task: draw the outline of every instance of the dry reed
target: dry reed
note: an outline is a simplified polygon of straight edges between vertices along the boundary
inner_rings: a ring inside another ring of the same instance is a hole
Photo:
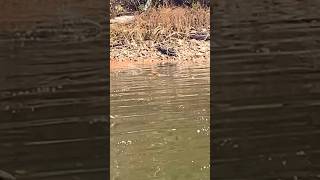
[[[153,8],[146,12],[136,15],[134,22],[129,24],[111,24],[111,29],[110,34],[111,40],[111,44],[115,44],[119,43],[129,45],[137,45],[142,44],[146,41],[152,41],[156,43],[158,42],[169,41],[173,38],[180,39],[186,38],[191,30],[201,31],[204,29],[209,32],[210,22],[210,15],[209,8],[198,7],[196,8],[170,7],[160,7],[158,8]]]

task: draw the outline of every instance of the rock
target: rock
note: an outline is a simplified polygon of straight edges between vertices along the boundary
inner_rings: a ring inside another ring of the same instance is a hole
[[[205,32],[191,32],[189,37],[191,38],[189,39],[202,40],[209,40],[210,38],[210,34]]]
[[[119,16],[121,17],[117,17],[115,18],[110,20],[110,23],[113,24],[117,23],[118,24],[127,24],[133,22],[135,18],[134,16]]]

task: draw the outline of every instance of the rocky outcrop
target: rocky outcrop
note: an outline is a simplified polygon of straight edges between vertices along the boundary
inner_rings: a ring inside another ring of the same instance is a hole
[[[124,15],[126,16],[122,16],[116,17],[110,20],[110,23],[113,24],[128,24],[134,22],[135,17],[132,15]]]

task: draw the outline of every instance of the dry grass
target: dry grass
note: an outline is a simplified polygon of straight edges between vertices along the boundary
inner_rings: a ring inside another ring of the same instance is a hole
[[[135,20],[133,23],[124,25],[125,24],[112,24],[110,34],[111,40],[111,44],[115,44],[120,43],[128,45],[136,45],[143,44],[145,41],[150,40],[156,43],[159,42],[167,41],[173,38],[179,39],[183,39],[188,37],[188,33],[192,30],[196,30],[200,31],[204,29],[209,32],[210,22],[210,13],[208,8],[203,8],[199,7],[195,8],[169,7],[161,7],[159,8],[155,8],[141,14],[137,15]]]

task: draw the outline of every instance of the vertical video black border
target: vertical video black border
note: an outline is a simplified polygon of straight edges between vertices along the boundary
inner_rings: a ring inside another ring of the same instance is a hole
[[[213,1],[210,1],[210,179],[212,179],[213,171],[213,160],[214,156],[213,149],[213,119],[214,121],[213,115],[214,117],[213,110],[213,102],[214,96],[213,92],[214,86],[213,88],[214,80],[214,60],[213,56],[214,54],[214,50],[213,46],[214,42],[214,5]]]
[[[103,39],[100,45],[100,39],[99,42],[99,48],[103,48],[103,57],[99,53],[99,58],[96,62],[95,66],[101,67],[102,63],[106,68],[102,75],[106,77],[103,81],[107,83],[103,88],[106,92],[104,97],[106,105],[103,107],[106,110],[98,114],[105,115],[106,123],[102,123],[107,126],[105,134],[106,140],[102,142],[107,144],[99,147],[103,147],[103,151],[107,154],[101,158],[104,158],[98,160],[101,161],[106,160],[105,164],[106,170],[103,166],[103,171],[106,172],[102,179],[110,179],[110,68],[109,70],[110,64],[110,40],[109,36],[110,28],[110,1],[105,1],[100,3],[104,6],[99,8],[103,9],[105,13],[103,17],[98,17],[103,19],[103,22],[101,32],[103,35]],[[11,54],[16,52],[3,50],[0,54],[0,58],[10,58]],[[1,38],[11,38],[12,35],[8,33],[9,34],[0,34],[5,36],[0,36],[0,43],[3,43]],[[2,168],[6,171],[7,169],[6,164],[2,163]],[[7,153],[6,150],[1,150],[2,155]],[[13,171],[13,175],[18,174],[17,179],[21,179],[19,177],[19,173],[14,173]],[[3,175],[5,173],[0,170],[0,175]],[[14,157],[9,163],[13,162],[16,157]],[[19,70],[15,66],[13,70]],[[0,68],[6,69],[7,67],[4,66]],[[0,118],[6,120],[5,118],[1,117]],[[14,167],[10,163],[9,168],[10,166]],[[34,7],[35,9],[40,7]],[[74,151],[78,151],[75,148]],[[82,148],[87,148],[86,146]],[[102,169],[102,168],[98,170],[100,171]],[[36,53],[36,50],[33,52]],[[103,63],[100,61],[104,61]],[[26,163],[22,161],[22,159],[21,162]],[[56,2],[59,3],[61,2]],[[60,132],[55,132],[58,133]],[[11,174],[10,170],[9,171]]]
[[[105,45],[104,45],[106,53],[106,67],[107,83],[107,87],[106,98],[107,108],[106,113],[107,119],[107,139],[107,152],[106,150],[107,156],[107,168],[108,166],[107,174],[107,178],[110,178],[110,147],[110,122],[110,1],[106,1],[106,7],[105,26],[106,27],[105,34]]]

